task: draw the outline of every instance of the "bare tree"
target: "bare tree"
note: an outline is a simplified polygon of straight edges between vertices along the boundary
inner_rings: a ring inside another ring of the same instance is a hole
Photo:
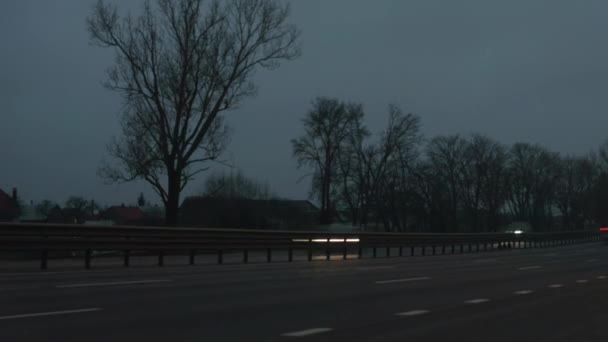
[[[370,133],[363,123],[363,116],[354,118],[351,122],[350,133],[345,145],[338,158],[339,170],[338,175],[339,183],[339,198],[342,206],[348,208],[351,220],[352,226],[364,226],[366,222],[361,222],[361,216],[363,200],[366,184],[364,160],[360,157],[365,141],[370,135]]]
[[[118,165],[103,164],[99,173],[113,183],[142,179],[150,183],[165,205],[167,224],[173,225],[177,223],[180,193],[195,175],[206,169],[202,163],[217,159],[224,148],[228,133],[222,114],[239,106],[244,98],[254,95],[256,87],[252,82],[253,73],[260,68],[276,68],[281,61],[295,59],[300,53],[297,42],[299,33],[296,27],[288,23],[289,7],[278,0],[234,0],[205,2],[201,0],[157,0],[156,5],[145,2],[140,15],[121,17],[115,7],[99,0],[88,19],[88,28],[93,44],[116,51],[115,65],[108,71],[107,88],[120,93],[125,102],[122,126],[123,136],[109,146],[109,154],[116,159]]]
[[[244,199],[267,200],[278,197],[271,192],[269,183],[258,181],[245,175],[240,170],[235,173],[226,174],[224,173],[216,173],[209,175],[204,185],[204,189],[201,194],[206,197],[210,197],[230,199]]]
[[[585,157],[570,157],[565,157],[560,160],[560,176],[556,185],[556,204],[562,215],[563,226],[567,229],[583,229],[585,225],[591,217],[592,206],[591,199],[593,188],[598,176],[598,172],[597,166],[591,158]]]
[[[508,204],[515,219],[529,222],[535,230],[549,230],[553,217],[553,209],[555,202],[555,194],[557,181],[559,177],[559,155],[539,145],[533,145],[525,143],[518,143],[511,146],[508,168],[509,177],[508,198]]]
[[[77,210],[84,213],[89,206],[89,201],[82,197],[78,196],[70,196],[66,201],[64,207],[64,208],[69,209],[73,209]]]
[[[45,218],[46,220],[54,207],[58,205],[57,204],[49,200],[44,200],[37,204],[35,208],[37,214]]]
[[[416,156],[417,147],[421,139],[419,134],[420,122],[419,117],[413,114],[404,114],[398,106],[389,105],[388,126],[381,134],[377,142],[368,142],[370,134],[362,123],[360,118],[352,120],[350,134],[339,156],[339,165],[340,193],[342,202],[348,207],[353,225],[367,227],[370,219],[375,223],[382,223],[386,230],[403,230],[403,208],[398,200],[403,194],[404,169]]]
[[[375,211],[375,221],[383,223],[384,228],[388,231],[401,230],[403,216],[398,212],[404,209],[398,207],[397,198],[401,195],[404,189],[401,187],[405,171],[414,158],[417,147],[421,139],[419,134],[420,126],[420,118],[412,113],[404,114],[399,107],[390,104],[388,125],[387,129],[382,133],[378,144],[371,144],[361,151],[360,157],[364,162],[366,179],[364,193],[364,216],[369,209]]]
[[[475,134],[467,141],[464,153],[464,159],[462,179],[462,196],[463,208],[467,217],[466,221],[472,231],[477,232],[484,230],[495,230],[498,224],[497,215],[504,202],[504,193],[506,153],[502,145],[483,135]]]
[[[320,97],[314,100],[312,109],[303,120],[305,135],[297,139],[292,139],[293,155],[298,161],[299,168],[305,165],[313,168],[313,188],[319,197],[321,206],[320,211],[320,224],[328,224],[332,222],[333,213],[335,209],[334,196],[336,192],[334,185],[336,181],[339,164],[339,156],[351,134],[352,122],[359,120],[363,117],[363,110],[361,105],[348,105],[336,99]]]
[[[448,220],[448,229],[452,231],[457,231],[460,229],[459,224],[458,215],[463,197],[463,174],[466,160],[465,159],[466,140],[457,134],[452,136],[439,136],[432,139],[427,147],[427,156],[434,170],[435,175],[439,177],[444,186],[446,192],[449,205],[449,209],[444,215]]]
[[[598,164],[598,166],[601,172],[608,172],[608,140],[605,140],[599,147],[597,153],[598,154],[594,154],[594,158]]]

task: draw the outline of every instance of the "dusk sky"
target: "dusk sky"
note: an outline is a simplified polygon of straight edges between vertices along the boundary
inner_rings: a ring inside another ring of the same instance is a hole
[[[234,132],[225,157],[249,176],[268,182],[279,196],[297,199],[307,198],[310,181],[297,182],[307,170],[297,170],[297,162],[292,158],[290,139],[303,134],[301,119],[309,109],[311,100],[320,95],[364,103],[369,127],[374,131],[380,131],[386,122],[388,103],[394,103],[422,117],[423,135],[483,133],[505,143],[520,141],[539,143],[566,154],[583,154],[595,148],[608,137],[608,20],[608,1],[520,0],[505,1],[471,0],[452,1],[416,0],[292,0],[292,20],[302,31],[302,57],[273,71],[261,70],[257,73],[258,96],[244,101],[242,107],[226,115]],[[120,132],[118,122],[121,97],[102,87],[106,68],[113,63],[113,52],[90,45],[85,23],[94,0],[1,0],[0,5],[0,39],[3,45],[0,55],[0,189],[7,191],[17,186],[24,201],[48,199],[62,202],[70,195],[80,195],[105,204],[134,203],[141,190],[154,202],[161,202],[144,183],[105,186],[95,173],[100,161],[106,156],[105,145]],[[201,191],[204,173],[184,191],[185,196]],[[129,6],[137,11],[140,1],[129,1]]]

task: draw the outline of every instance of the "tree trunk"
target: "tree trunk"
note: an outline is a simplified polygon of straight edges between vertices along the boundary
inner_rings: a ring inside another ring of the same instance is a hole
[[[167,226],[177,226],[178,222],[179,203],[180,191],[180,173],[169,173],[168,178],[168,186],[167,201],[165,204],[166,213],[165,214],[165,222]]]

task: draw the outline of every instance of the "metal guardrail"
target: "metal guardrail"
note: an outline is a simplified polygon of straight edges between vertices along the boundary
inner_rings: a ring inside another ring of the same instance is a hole
[[[553,246],[594,241],[601,239],[598,231],[575,231],[571,232],[510,234],[504,233],[457,234],[415,233],[336,232],[286,231],[148,227],[38,224],[0,223],[0,251],[24,251],[40,253],[40,269],[48,269],[49,252],[60,251],[77,251],[84,252],[84,267],[91,268],[92,251],[117,251],[123,254],[124,266],[129,266],[132,253],[136,251],[152,252],[158,256],[158,266],[164,266],[164,256],[171,254],[189,254],[189,264],[195,264],[195,255],[204,252],[217,254],[217,263],[222,264],[224,252],[242,252],[242,263],[249,263],[249,251],[266,251],[266,262],[271,262],[273,251],[287,251],[287,260],[292,263],[294,251],[307,251],[307,260],[312,261],[314,255],[322,252],[326,260],[330,260],[332,255],[339,254],[346,260],[349,252],[356,253],[357,258],[363,258],[364,250],[371,250],[372,257],[376,257],[380,248],[385,248],[385,256],[390,257],[393,250],[399,249],[395,256],[403,256],[406,249],[413,256],[417,249],[420,255],[454,254],[485,251],[500,248],[531,248]]]

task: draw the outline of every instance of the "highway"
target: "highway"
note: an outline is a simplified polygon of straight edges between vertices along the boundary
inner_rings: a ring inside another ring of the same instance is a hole
[[[534,249],[518,249],[456,255],[283,263],[238,265],[220,265],[124,268],[38,272],[22,272],[0,273],[0,341],[115,341],[290,341],[595,341],[608,341],[608,247],[597,242],[577,245]]]

